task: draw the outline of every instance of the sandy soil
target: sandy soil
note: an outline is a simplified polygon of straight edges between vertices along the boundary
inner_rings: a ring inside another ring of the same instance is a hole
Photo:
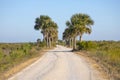
[[[10,78],[7,80],[106,80],[108,79],[103,79],[105,78],[101,76],[101,73],[94,68],[91,68],[89,64],[88,64],[86,60],[85,60],[81,57],[73,53],[70,48],[63,47],[61,46],[57,46],[56,48],[45,53],[42,57],[32,64],[26,68],[21,71]]]

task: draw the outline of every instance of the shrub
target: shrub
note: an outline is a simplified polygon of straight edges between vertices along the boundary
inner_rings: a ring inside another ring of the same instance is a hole
[[[84,41],[83,42],[79,42],[77,43],[78,49],[79,50],[86,50],[93,49],[94,48],[95,50],[97,46],[96,43],[95,43],[91,41]]]

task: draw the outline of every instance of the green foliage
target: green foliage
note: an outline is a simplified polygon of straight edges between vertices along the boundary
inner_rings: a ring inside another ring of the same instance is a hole
[[[66,25],[67,27],[63,33],[63,41],[64,39],[66,43],[69,43],[67,45],[71,47],[72,46],[73,46],[73,50],[76,50],[76,37],[80,36],[78,37],[80,37],[80,41],[81,41],[83,34],[90,34],[92,32],[92,28],[91,27],[94,23],[94,22],[89,15],[81,13],[79,13],[72,15],[72,16],[69,21],[66,22]],[[78,45],[82,45],[78,48],[82,49],[80,48],[85,49],[83,48],[87,46],[84,46],[88,44],[84,43],[86,44],[82,43]],[[89,47],[89,44],[88,45]]]
[[[59,45],[63,45],[64,47],[65,43],[63,40],[58,40],[57,44]]]
[[[44,41],[39,43],[39,47],[41,48],[45,46],[46,46],[46,42]]]
[[[8,70],[15,65],[16,65],[24,61],[37,55],[38,51],[42,49],[43,47],[44,49],[45,43],[44,42],[40,42],[39,45],[39,47],[37,44],[33,43],[1,43],[0,46],[0,72],[4,72]]]
[[[89,50],[94,48],[95,50],[97,46],[95,43],[91,41],[84,41],[83,42],[79,42],[77,43],[78,49],[79,50]]]
[[[42,42],[38,42],[34,45],[37,45],[34,47],[38,50],[42,50],[41,49],[46,47],[46,42],[44,41]]]
[[[107,70],[108,73],[112,75],[111,76],[115,78],[115,79],[116,80],[116,78],[119,78],[120,80],[120,75],[116,75],[119,74],[120,74],[120,41],[91,41],[93,42],[90,41],[86,42],[80,42],[82,43],[78,42],[77,46],[78,44],[78,49],[81,50],[86,50],[90,52],[86,54],[92,57],[98,61],[99,63],[103,64],[103,65]]]
[[[37,30],[41,30],[42,35],[43,33],[43,38],[46,43],[46,47],[52,48],[50,47],[56,46],[54,45],[55,43],[53,42],[56,42],[58,38],[58,29],[57,31],[58,27],[57,24],[53,21],[52,20],[49,16],[45,15],[40,15],[40,17],[37,17],[35,20],[35,24],[34,29]],[[40,41],[38,38],[37,42],[39,43]]]

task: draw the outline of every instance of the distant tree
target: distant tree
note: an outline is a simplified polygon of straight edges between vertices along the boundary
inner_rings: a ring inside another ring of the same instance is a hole
[[[90,18],[91,17],[86,14],[84,14],[78,13],[80,14],[76,14],[71,17],[70,21],[67,21],[66,24],[67,27],[63,33],[63,39],[66,40],[70,41],[70,43],[72,39],[73,44],[73,48],[75,51],[76,47],[76,37],[79,36],[80,36],[80,43],[82,40],[82,35],[85,33],[90,34],[92,30],[91,27],[91,25],[95,24],[94,23],[92,19]]]
[[[51,47],[51,42],[56,42],[55,41],[55,39],[56,41],[58,36],[57,33],[58,33],[57,29],[58,27],[56,23],[52,21],[52,19],[48,16],[44,15],[40,15],[42,16],[36,18],[35,23],[34,29],[36,30],[40,30],[43,35],[43,40],[46,42],[47,46],[48,48],[48,46]],[[53,32],[54,32],[54,33],[53,34]],[[55,34],[55,33],[56,33],[57,34]],[[54,41],[53,41],[53,40],[54,40]]]
[[[76,14],[71,17],[71,21],[72,25],[78,29],[78,33],[80,37],[80,39],[78,40],[82,41],[82,37],[84,33],[89,34],[92,32],[92,28],[91,27],[94,23],[94,22],[89,15],[85,14],[84,14],[78,13],[80,14]]]

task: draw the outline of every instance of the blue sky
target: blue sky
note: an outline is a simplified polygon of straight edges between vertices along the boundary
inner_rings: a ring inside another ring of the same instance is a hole
[[[34,24],[35,18],[40,16],[41,15],[46,15],[50,16],[53,20],[53,21],[57,23],[59,27],[59,39],[62,39],[62,34],[64,30],[66,27],[65,22],[70,19],[71,16],[76,13],[85,13],[91,16],[95,23],[93,27],[92,25],[92,31],[91,35],[83,35],[83,40],[120,40],[120,0],[73,0],[75,1],[71,0],[0,0],[0,42],[32,42],[37,40],[37,38],[42,38],[42,36],[40,33],[40,31],[35,31],[34,28]]]

